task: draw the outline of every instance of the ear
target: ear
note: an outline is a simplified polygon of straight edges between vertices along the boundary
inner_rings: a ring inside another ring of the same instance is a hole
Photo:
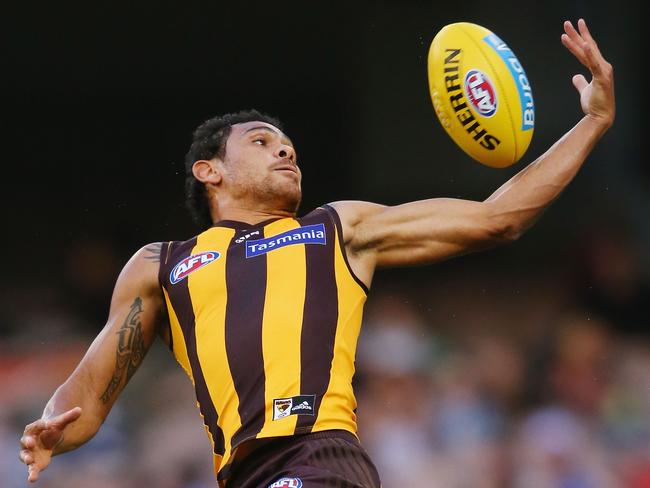
[[[222,177],[215,160],[196,160],[192,167],[192,171],[195,178],[202,183],[208,183],[215,184],[221,183]]]

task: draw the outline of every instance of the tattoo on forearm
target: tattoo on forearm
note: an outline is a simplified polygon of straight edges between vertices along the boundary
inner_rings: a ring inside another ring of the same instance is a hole
[[[111,379],[100,399],[105,403],[109,402],[125,378],[127,383],[139,366],[143,359],[146,351],[142,330],[142,326],[140,317],[143,311],[141,298],[137,297],[132,304],[129,312],[117,334],[119,336],[116,354],[116,363],[115,370]]]
[[[160,255],[162,247],[162,243],[153,243],[144,248],[147,254],[143,257],[150,261],[156,262],[160,262]]]

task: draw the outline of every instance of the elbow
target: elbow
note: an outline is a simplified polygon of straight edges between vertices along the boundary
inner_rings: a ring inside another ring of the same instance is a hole
[[[489,230],[489,240],[494,246],[499,245],[508,244],[516,241],[524,234],[525,230],[523,227],[510,222],[502,222],[495,225],[491,226]]]
[[[484,204],[483,223],[486,235],[486,239],[494,245],[508,244],[518,240],[532,224],[532,222],[527,221],[520,211],[505,210],[493,204]]]

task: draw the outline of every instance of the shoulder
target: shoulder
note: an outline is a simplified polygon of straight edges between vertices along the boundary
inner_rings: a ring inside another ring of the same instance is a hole
[[[386,209],[386,206],[372,202],[347,200],[328,203],[326,206],[332,209],[337,215],[340,221],[345,243],[348,243],[353,240],[360,226],[365,222]]]
[[[158,277],[161,264],[161,258],[169,246],[170,242],[153,242],[140,247],[131,257],[125,265],[120,274],[118,280],[123,282],[141,287],[155,289],[159,288],[159,282]]]
[[[129,262],[130,263],[147,266],[147,265],[160,263],[163,249],[168,247],[170,243],[168,242],[153,242],[143,246],[134,253]]]
[[[352,200],[348,200],[344,201],[328,202],[327,206],[331,207],[337,212],[341,219],[346,219],[361,220],[365,217],[372,215],[386,208],[387,206],[371,202]]]

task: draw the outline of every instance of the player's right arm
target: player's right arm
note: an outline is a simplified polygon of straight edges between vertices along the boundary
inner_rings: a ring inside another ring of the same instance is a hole
[[[103,423],[116,399],[139,366],[154,339],[163,315],[163,297],[158,282],[159,260],[161,244],[157,243],[143,247],[128,262],[118,277],[112,297],[109,315],[106,325],[93,342],[77,367],[66,381],[58,388],[45,407],[42,417],[26,427],[21,442],[20,458],[28,467],[28,481],[37,481],[40,472],[48,466],[52,456],[77,448],[92,438]]]

